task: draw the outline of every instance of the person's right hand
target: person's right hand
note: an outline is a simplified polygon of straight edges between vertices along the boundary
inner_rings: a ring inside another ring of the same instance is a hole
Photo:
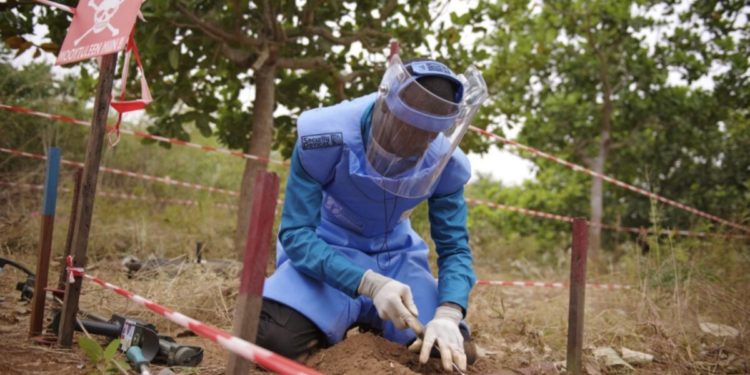
[[[409,286],[392,279],[379,274],[371,270],[367,270],[364,275],[358,289],[358,292],[371,298],[380,318],[386,320],[392,321],[396,328],[402,330],[408,327],[415,331],[418,335],[422,333],[422,326],[418,319],[418,311],[413,299]]]
[[[424,337],[418,338],[409,348],[411,351],[420,352],[420,362],[424,364],[428,361],[431,351],[434,345],[439,351],[444,371],[452,372],[454,363],[460,371],[466,371],[467,357],[464,350],[464,339],[460,332],[459,325],[462,318],[462,311],[460,307],[453,307],[446,305],[442,305],[437,308],[433,319],[426,326]]]

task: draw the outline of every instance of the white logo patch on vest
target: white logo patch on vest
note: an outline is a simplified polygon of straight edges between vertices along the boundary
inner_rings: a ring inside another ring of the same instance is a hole
[[[304,150],[308,150],[333,147],[343,145],[343,136],[342,132],[337,132],[335,133],[327,133],[304,136],[301,137],[301,145]]]

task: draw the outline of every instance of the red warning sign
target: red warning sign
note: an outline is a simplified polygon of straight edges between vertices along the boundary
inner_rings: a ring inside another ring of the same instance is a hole
[[[66,64],[116,52],[125,48],[143,0],[80,0],[74,14],[72,22],[57,59],[56,65]]]

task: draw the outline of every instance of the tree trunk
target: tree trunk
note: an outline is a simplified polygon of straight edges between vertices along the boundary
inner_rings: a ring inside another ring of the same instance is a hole
[[[599,252],[601,245],[601,229],[599,225],[602,221],[603,213],[603,183],[602,179],[594,177],[592,181],[590,199],[591,215],[590,219],[592,223],[589,234],[589,256],[594,264],[598,261]],[[602,141],[600,141],[598,153],[592,162],[591,169],[598,173],[603,173],[606,156],[606,148]],[[602,140],[609,137],[608,131],[603,130],[601,134]]]
[[[605,165],[610,143],[613,106],[611,99],[612,89],[609,83],[606,61],[602,61],[600,69],[600,77],[603,89],[603,101],[601,122],[602,126],[600,136],[597,155],[592,162],[591,169],[600,174],[604,174]],[[590,201],[591,211],[591,225],[589,237],[589,257],[597,265],[601,246],[601,226],[603,214],[603,179],[594,177],[592,181]]]
[[[255,95],[252,118],[252,132],[249,142],[248,153],[266,158],[270,156],[273,138],[273,115],[275,99],[275,79],[276,69],[274,65],[268,65],[264,64],[254,72],[255,86]],[[255,183],[254,178],[256,170],[267,167],[267,163],[248,159],[246,162],[241,185],[237,217],[237,224],[234,245],[237,259],[242,260],[247,235],[252,203],[252,193]]]

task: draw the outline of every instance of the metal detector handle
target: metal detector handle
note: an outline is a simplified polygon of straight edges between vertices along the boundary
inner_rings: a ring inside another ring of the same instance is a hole
[[[6,265],[10,265],[20,270],[25,273],[29,276],[33,277],[36,275],[30,269],[21,264],[16,262],[9,259],[0,257],[0,272],[4,267]]]
[[[150,375],[150,372],[148,368],[149,361],[146,360],[142,352],[140,347],[136,346],[131,346],[127,351],[126,355],[132,366],[132,367],[142,375]]]
[[[81,324],[85,330],[92,334],[106,336],[111,338],[115,338],[119,337],[122,328],[119,324],[110,322],[100,322],[88,320],[79,320],[75,326],[76,330],[80,330]]]

